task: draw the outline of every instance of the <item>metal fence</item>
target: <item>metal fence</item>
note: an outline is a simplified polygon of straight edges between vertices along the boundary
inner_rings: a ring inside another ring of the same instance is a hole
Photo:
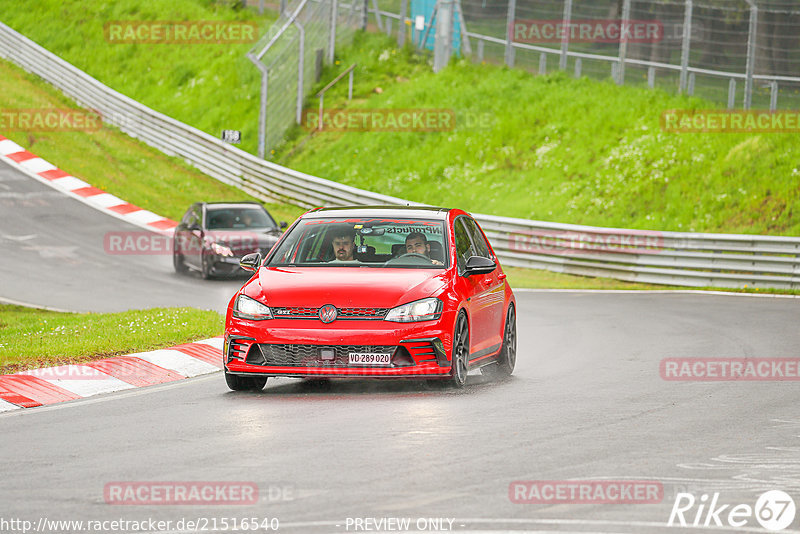
[[[323,64],[333,62],[335,47],[345,45],[351,41],[355,29],[362,26],[365,12],[363,3],[354,3],[343,7],[335,0],[294,0],[284,5],[278,19],[266,34],[260,38],[247,55],[261,73],[261,86],[259,120],[259,156],[265,158],[266,150],[281,142],[288,127],[301,121],[303,102],[312,85],[318,81]]]
[[[800,4],[793,0],[456,0],[456,12],[464,15],[458,20],[465,30],[463,53],[475,60],[502,63],[540,73],[564,70],[573,75],[615,79],[616,83],[637,84],[684,92],[726,104],[729,108],[794,109],[800,107]],[[370,11],[370,21],[385,31],[392,31],[383,21],[388,19],[411,24],[394,24],[395,31],[410,35],[417,44],[420,40],[406,0],[377,0],[380,9]],[[598,35],[580,33],[581,23],[588,23],[595,30],[602,21],[654,22],[661,30],[651,37],[610,40],[602,32]],[[561,37],[540,32],[548,22],[562,27]],[[429,15],[425,21],[425,32],[430,22]]]
[[[591,276],[602,276],[632,281],[692,286],[800,288],[800,237],[659,232],[602,228],[552,223],[485,215],[475,215],[492,241],[499,258],[506,264]],[[371,205],[376,204],[401,205],[415,204],[401,199],[362,190],[292,170],[258,158],[212,136],[157,112],[113,90],[0,22],[0,55],[50,83],[81,104],[99,112],[105,122],[169,155],[180,157],[206,174],[262,199],[286,201],[303,206]]]

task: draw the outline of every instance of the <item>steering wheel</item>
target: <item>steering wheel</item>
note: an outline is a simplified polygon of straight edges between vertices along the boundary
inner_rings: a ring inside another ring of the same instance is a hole
[[[423,254],[413,253],[405,253],[405,254],[387,261],[384,265],[386,266],[397,265],[431,265],[433,264],[432,260]]]

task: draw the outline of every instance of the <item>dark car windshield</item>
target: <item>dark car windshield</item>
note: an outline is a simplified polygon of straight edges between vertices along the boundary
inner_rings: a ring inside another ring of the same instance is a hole
[[[207,230],[223,230],[258,229],[277,228],[277,224],[266,211],[258,207],[207,207]]]
[[[353,266],[415,268],[444,268],[448,265],[444,223],[440,220],[393,218],[321,218],[302,220],[292,228],[271,257],[267,265],[272,266],[302,265],[307,266]]]

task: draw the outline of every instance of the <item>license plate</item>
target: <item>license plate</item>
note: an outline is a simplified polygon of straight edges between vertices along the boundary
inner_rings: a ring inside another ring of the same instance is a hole
[[[360,352],[348,352],[349,360],[349,364],[360,365],[364,365],[383,366],[390,365],[391,354],[382,353]]]

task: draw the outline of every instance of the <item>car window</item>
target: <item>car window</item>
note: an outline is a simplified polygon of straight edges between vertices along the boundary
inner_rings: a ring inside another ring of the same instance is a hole
[[[493,260],[492,254],[483,234],[474,219],[462,216],[461,221],[463,221],[472,239],[473,244],[475,248],[475,252],[474,255],[485,257]]]
[[[463,217],[455,219],[454,228],[456,251],[459,268],[463,268],[466,264],[467,259],[474,254],[472,244],[467,231],[463,224]]]
[[[207,228],[210,230],[236,230],[277,228],[277,225],[270,215],[263,209],[257,206],[249,207],[217,206],[207,208]]]
[[[314,219],[310,218],[302,220],[292,228],[269,259],[268,265],[351,266],[416,268],[445,268],[448,263],[445,252],[447,248],[443,220],[372,218],[349,218],[345,219],[327,218]],[[422,240],[422,253],[409,254],[405,243]]]

